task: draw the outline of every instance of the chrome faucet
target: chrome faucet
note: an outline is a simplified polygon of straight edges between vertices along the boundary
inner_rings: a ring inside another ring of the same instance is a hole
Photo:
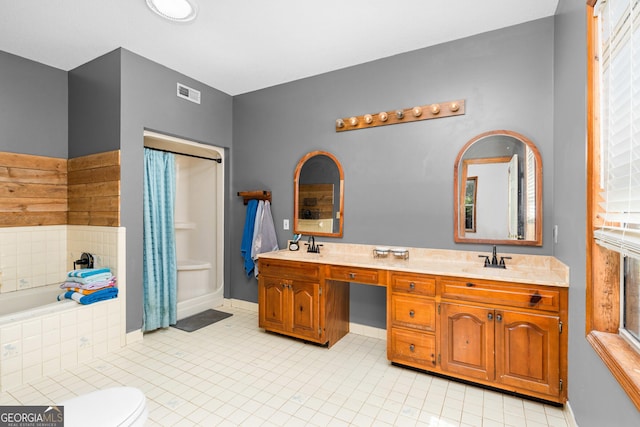
[[[320,253],[320,248],[323,244],[318,244],[316,245],[314,236],[309,236],[308,241],[305,245],[307,246],[307,252],[310,253]]]
[[[505,259],[511,259],[511,257],[505,256],[501,256],[498,262],[497,250],[495,244],[492,250],[492,254],[491,258],[487,255],[478,255],[478,257],[484,258],[484,267],[495,268],[501,268],[506,269]]]

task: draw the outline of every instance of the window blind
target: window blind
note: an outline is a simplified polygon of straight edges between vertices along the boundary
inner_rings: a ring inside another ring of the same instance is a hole
[[[640,0],[607,0],[599,2],[596,9],[600,22],[599,56],[601,71],[600,91],[601,97],[601,133],[600,137],[601,145],[601,188],[600,215],[604,221],[602,228],[594,232],[594,236],[599,244],[640,259]]]

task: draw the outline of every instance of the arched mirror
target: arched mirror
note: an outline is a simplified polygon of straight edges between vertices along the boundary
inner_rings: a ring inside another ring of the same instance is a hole
[[[307,235],[322,236],[343,237],[344,178],[343,169],[334,154],[322,151],[315,151],[307,154],[299,161],[294,174],[294,233]]]
[[[534,144],[527,138],[513,131],[495,130],[478,135],[469,141],[460,151],[456,159],[454,170],[454,238],[455,242],[542,246],[542,163],[540,155]]]

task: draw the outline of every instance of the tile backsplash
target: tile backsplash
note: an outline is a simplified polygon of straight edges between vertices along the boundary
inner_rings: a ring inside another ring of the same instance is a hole
[[[17,227],[0,228],[0,293],[4,293],[62,282],[67,272],[73,268],[73,261],[78,260],[83,252],[94,254],[96,267],[111,267],[115,276],[117,265],[117,227],[63,225],[49,226]]]
[[[0,228],[0,293],[10,292],[18,290],[32,288],[62,281],[67,270],[67,240],[68,226],[64,225],[56,226],[18,227]]]

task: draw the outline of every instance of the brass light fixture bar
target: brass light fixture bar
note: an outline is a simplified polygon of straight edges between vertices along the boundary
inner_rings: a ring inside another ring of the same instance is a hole
[[[409,108],[364,115],[340,118],[336,120],[335,125],[336,132],[340,132],[403,123],[454,116],[465,114],[465,100],[452,101],[430,104]]]

